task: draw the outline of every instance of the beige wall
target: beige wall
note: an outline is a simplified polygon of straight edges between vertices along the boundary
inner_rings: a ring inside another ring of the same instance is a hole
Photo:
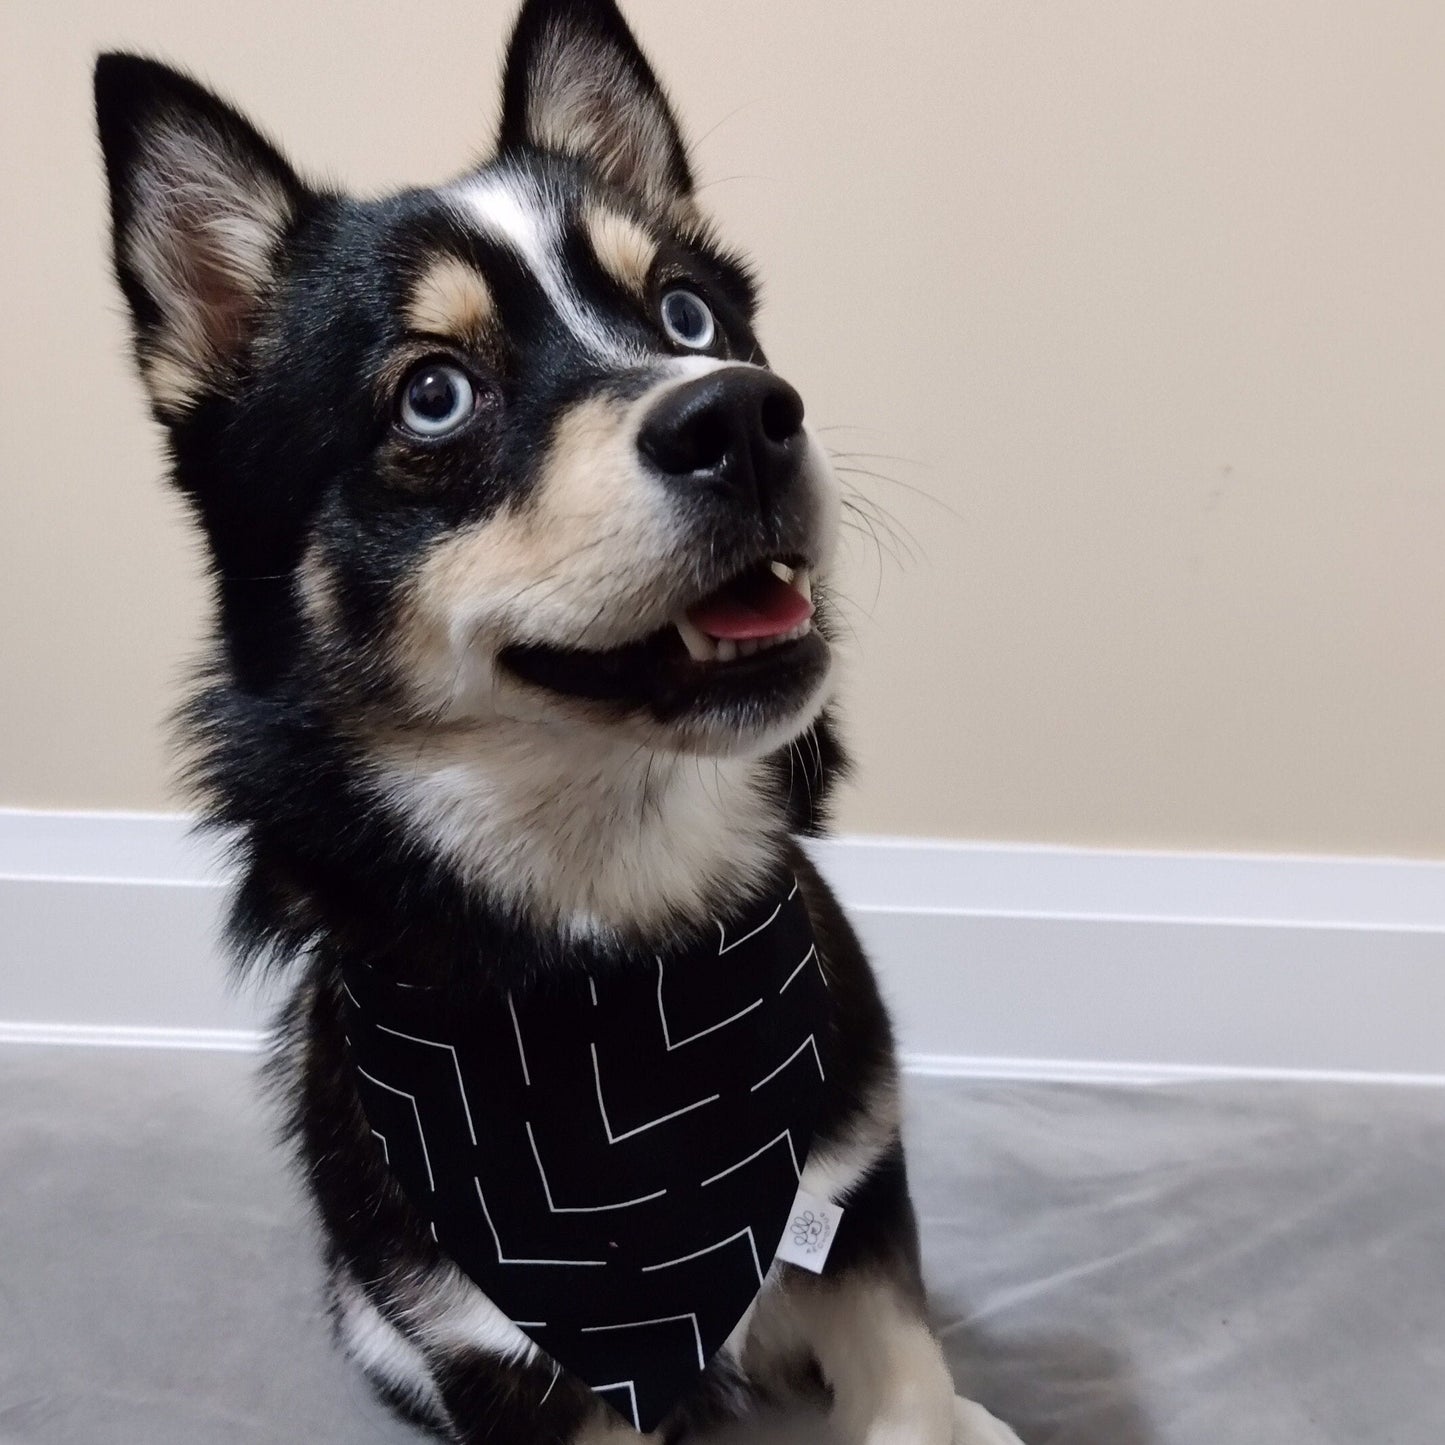
[[[1445,855],[1445,13],[1439,0],[1103,0],[1043,5],[961,0],[631,0],[629,9],[685,106],[713,207],[762,262],[771,301],[763,332],[777,363],[802,389],[833,443],[894,480],[856,479],[920,554],[908,567],[854,546],[848,582],[857,637],[848,688],[861,776],[842,819],[850,829],[1082,843]],[[102,196],[88,113],[88,58],[99,45],[125,43],[185,61],[239,98],[306,163],[362,187],[443,177],[462,163],[490,125],[503,0],[433,3],[7,2],[0,39],[4,147],[0,461],[0,804],[149,808],[169,805],[161,728],[203,611],[194,544],[156,480],[158,447],[125,364],[119,307],[104,271]]]

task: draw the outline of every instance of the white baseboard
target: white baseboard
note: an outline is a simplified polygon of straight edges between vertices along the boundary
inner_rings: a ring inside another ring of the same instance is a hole
[[[817,845],[815,855],[852,915],[877,965],[909,1066],[920,1072],[986,1077],[1138,1082],[1191,1078],[1313,1078],[1445,1084],[1445,863],[1400,860],[1170,854],[847,837]],[[183,817],[0,810],[0,1041],[239,1049],[255,1047],[275,999],[230,989],[217,935],[225,894],[224,872],[214,852],[188,838]]]
[[[0,1044],[36,1044],[58,1046],[173,1050],[180,1049],[216,1052],[256,1053],[265,1045],[265,1035],[262,1029],[149,1028],[119,1025],[90,1025],[54,1023],[0,1022]]]

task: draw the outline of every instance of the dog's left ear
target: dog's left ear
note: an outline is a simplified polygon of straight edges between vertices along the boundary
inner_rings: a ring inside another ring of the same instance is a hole
[[[177,419],[205,395],[224,392],[242,365],[261,311],[277,277],[283,241],[306,200],[307,191],[278,150],[231,107],[196,82],[162,64],[123,52],[100,55],[94,74],[97,121],[110,191],[116,275],[131,307],[138,362],[155,410],[166,421]]]
[[[693,181],[680,128],[665,94],[613,0],[526,0],[514,31],[506,62],[499,153],[528,146],[574,156],[591,164],[609,182],[662,207],[691,196]]]

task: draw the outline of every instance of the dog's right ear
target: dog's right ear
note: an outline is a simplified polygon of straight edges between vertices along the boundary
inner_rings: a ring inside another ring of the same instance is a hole
[[[691,196],[694,184],[681,131],[669,101],[614,0],[524,0],[507,54],[498,153],[529,146],[573,156],[592,165],[605,180],[664,209]]]
[[[132,55],[109,52],[98,57],[94,76],[97,121],[109,185],[116,275],[131,308],[139,366],[156,413],[166,422],[180,418],[204,396],[224,394],[252,337],[259,313],[275,282],[282,244],[308,193],[279,151],[228,105],[200,85],[164,65]]]

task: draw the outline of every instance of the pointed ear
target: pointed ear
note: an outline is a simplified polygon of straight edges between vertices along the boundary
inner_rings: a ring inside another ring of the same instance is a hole
[[[588,161],[607,181],[663,207],[691,196],[693,182],[680,129],[665,94],[613,0],[526,0],[515,28],[506,64],[499,152],[525,145],[563,153]]]
[[[282,242],[305,199],[306,190],[278,151],[236,112],[207,90],[168,67],[129,54],[100,55],[95,68],[96,112],[110,192],[115,270],[131,309],[140,368],[155,409],[165,420],[180,416],[203,395],[224,393],[251,339],[261,307],[274,284]]]

